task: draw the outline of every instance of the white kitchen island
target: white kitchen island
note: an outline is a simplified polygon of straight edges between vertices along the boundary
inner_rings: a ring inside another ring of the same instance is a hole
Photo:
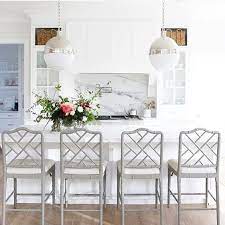
[[[201,127],[201,124],[197,124],[197,122],[192,120],[182,121],[176,120],[164,121],[156,119],[140,120],[134,120],[96,121],[91,124],[85,126],[85,128],[95,131],[101,131],[103,135],[103,148],[105,160],[109,161],[107,169],[107,204],[116,204],[116,161],[120,159],[120,136],[123,131],[133,130],[138,128],[143,127],[156,131],[162,131],[164,135],[164,163],[163,168],[164,176],[164,194],[163,198],[165,203],[167,198],[167,159],[177,159],[178,151],[178,142],[179,132],[183,130],[189,130],[197,127]],[[44,141],[47,154],[46,155],[47,158],[52,159],[56,161],[56,199],[58,203],[59,197],[59,163],[60,153],[59,149],[60,145],[60,132],[50,132],[50,124],[43,131],[44,124],[37,124],[28,120],[25,126],[31,129],[38,130],[42,130],[44,134]],[[154,182],[143,180],[130,180],[125,189],[128,192],[137,193],[154,192]],[[98,184],[94,180],[90,181],[78,180],[69,187],[74,191],[72,192],[83,193],[97,192],[98,188]],[[204,192],[205,190],[203,180],[198,179],[190,180],[191,179],[186,180],[182,181],[182,191],[187,192]],[[27,180],[18,180],[18,188],[21,192],[28,191],[37,192],[40,188],[39,182],[34,183],[33,181]],[[143,198],[137,197],[130,197],[127,203],[153,203],[155,199],[144,196]],[[97,203],[98,199],[92,198],[88,199],[80,197],[80,198],[70,200],[75,203]],[[203,202],[204,197],[189,196],[183,201],[189,203],[196,203]],[[20,197],[18,202],[30,202],[28,198]],[[172,181],[172,188],[176,188],[175,177]],[[210,181],[210,187],[214,189],[214,181]],[[50,178],[46,185],[50,188]],[[34,201],[38,200],[32,197]]]

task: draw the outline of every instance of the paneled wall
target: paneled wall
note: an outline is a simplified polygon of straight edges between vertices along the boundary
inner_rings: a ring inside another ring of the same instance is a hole
[[[72,22],[68,24],[66,28],[67,30],[68,38],[72,43],[76,50],[77,54],[77,60],[74,64],[74,69],[82,73],[102,73],[106,72],[117,73],[149,73],[151,70],[148,55],[150,44],[159,33],[160,29],[150,22],[144,21],[139,22],[135,21],[94,21],[87,22]]]

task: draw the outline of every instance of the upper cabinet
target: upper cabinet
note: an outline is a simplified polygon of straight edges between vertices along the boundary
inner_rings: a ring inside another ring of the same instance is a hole
[[[179,61],[177,65],[173,70],[166,72],[164,72],[162,78],[160,88],[162,92],[159,99],[159,104],[164,105],[184,105],[185,103],[185,99],[186,95],[185,91],[186,87],[186,52],[184,51],[180,51],[180,57]]]
[[[148,56],[149,48],[154,36],[154,26],[148,22],[129,22],[120,21],[116,22],[74,22],[68,23],[66,27],[67,37],[72,43],[76,52],[76,59],[73,66],[74,71],[81,73],[149,73],[150,69],[150,64]]]
[[[23,123],[23,119],[24,115],[23,110],[24,110],[23,87],[24,62],[24,45],[15,43],[11,44],[2,44],[1,42],[0,47],[0,122],[1,124],[0,131],[11,129],[17,127]]]
[[[158,78],[157,87],[157,103],[158,107],[157,116],[164,117],[182,117],[188,114],[187,106],[190,99],[190,88],[188,76],[188,52],[186,47],[179,47],[180,51],[180,57],[178,63],[173,70],[160,74]]]
[[[31,106],[35,101],[35,94],[46,95],[52,98],[57,98],[58,94],[55,89],[55,86],[59,84],[62,86],[62,90],[60,94],[67,96],[73,95],[74,91],[74,74],[67,71],[58,71],[47,67],[44,58],[44,53],[45,43],[50,39],[55,36],[57,32],[57,28],[53,26],[44,26],[41,25],[37,26],[32,26],[31,31],[31,56],[32,54],[31,61],[32,64],[31,69],[31,89],[33,93],[31,99]],[[73,69],[72,72],[76,72]]]
[[[57,71],[47,68],[47,66],[44,60],[44,48],[40,47],[42,48],[36,48],[34,52],[35,56],[34,67],[34,75],[35,73],[34,80],[34,91],[40,94],[45,94],[45,93],[49,96],[54,97],[55,93],[55,87],[59,82],[59,75],[58,71]]]

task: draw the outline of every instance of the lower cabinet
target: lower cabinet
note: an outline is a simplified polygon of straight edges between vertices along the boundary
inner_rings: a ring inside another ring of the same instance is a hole
[[[16,118],[18,119],[10,118],[12,119],[0,119],[0,132],[5,131],[3,130],[8,130],[13,129],[21,125],[22,124],[20,119]]]

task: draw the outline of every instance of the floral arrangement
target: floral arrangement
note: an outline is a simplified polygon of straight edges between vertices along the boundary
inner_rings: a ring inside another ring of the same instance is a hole
[[[146,109],[147,109],[151,110],[156,108],[156,104],[154,100],[150,98],[149,98],[145,101],[144,105],[145,104]]]
[[[48,97],[46,92],[44,95],[35,94],[36,101],[32,107],[28,110],[36,116],[35,122],[39,122],[43,120],[48,120],[47,125],[49,121],[53,121],[52,130],[55,131],[60,131],[61,125],[66,127],[75,126],[80,126],[85,124],[94,120],[98,115],[99,104],[96,103],[96,101],[99,96],[99,91],[95,92],[87,90],[87,93],[78,92],[76,99],[70,99],[67,97],[63,97],[59,94],[61,90],[61,86],[57,85],[55,88],[55,93],[53,98]],[[59,96],[56,99],[55,96]],[[39,112],[36,110],[39,109]]]

